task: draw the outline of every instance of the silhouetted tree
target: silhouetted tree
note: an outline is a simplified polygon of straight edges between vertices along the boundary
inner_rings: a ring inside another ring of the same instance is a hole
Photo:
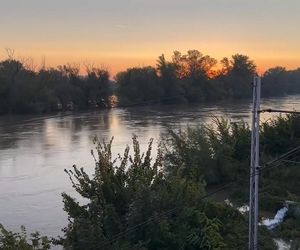
[[[154,101],[158,102],[163,94],[163,88],[159,83],[159,79],[155,68],[151,67],[145,67],[143,68],[133,68],[126,70],[128,71],[118,73],[116,77],[118,89],[119,100],[121,104],[132,104],[136,103],[145,104],[150,104]]]
[[[234,98],[243,98],[252,96],[251,87],[251,82],[253,81],[253,77],[256,72],[256,66],[253,61],[248,58],[250,57],[241,54],[233,55],[231,61],[226,58],[222,59],[223,69],[221,70],[222,74],[219,76],[219,80],[223,83],[223,87],[226,91],[226,96]]]
[[[152,67],[131,68],[116,75],[116,84],[111,80],[108,70],[91,66],[86,66],[87,75],[80,75],[80,66],[67,64],[56,68],[47,68],[43,65],[39,72],[31,59],[15,60],[13,50],[8,50],[8,59],[0,62],[0,114],[17,113],[44,113],[62,110],[83,110],[89,108],[104,108],[113,106],[112,101],[116,95],[119,101],[119,105],[138,104],[142,105],[158,103],[178,103],[187,102],[191,103],[229,99],[247,98],[252,95],[251,86],[253,76],[256,72],[256,67],[254,63],[248,56],[239,54],[233,55],[231,59],[225,58],[221,60],[221,68],[217,69],[215,59],[196,50],[189,50],[185,55],[178,51],[173,52],[172,60],[168,61],[163,54],[158,58],[156,68]],[[288,70],[279,66],[266,71],[263,77],[262,95],[264,96],[300,93],[300,69]]]
[[[165,103],[176,103],[185,102],[186,100],[184,94],[184,90],[182,85],[180,79],[177,78],[177,66],[175,63],[171,62],[167,62],[164,55],[162,55],[158,58],[157,63],[157,69],[159,77],[160,85],[163,89],[162,102]]]
[[[88,101],[88,105],[91,106],[99,106],[104,107],[109,104],[109,97],[113,94],[112,85],[109,78],[109,74],[107,70],[96,68],[92,68],[87,70],[87,77],[85,89],[86,97]]]
[[[155,161],[151,160],[152,141],[150,141],[148,149],[145,153],[141,153],[137,139],[133,136],[133,155],[129,156],[129,147],[125,148],[124,156],[117,161],[112,158],[111,149],[112,141],[107,144],[96,141],[97,151],[95,155],[95,172],[93,177],[88,176],[82,168],[78,169],[75,165],[73,170],[67,171],[75,189],[88,202],[84,205],[79,203],[69,195],[63,193],[64,209],[68,214],[70,223],[65,230],[65,238],[63,242],[65,249],[145,249],[223,249],[224,244],[220,233],[220,225],[217,219],[213,218],[209,219],[202,211],[200,198],[203,194],[203,187],[201,183],[186,181],[176,177],[166,179],[162,170],[160,149]],[[172,213],[165,212],[173,209]]]
[[[275,67],[277,68],[272,68],[266,71],[263,76],[263,80],[262,91],[263,95],[269,96],[272,95],[282,95],[282,94],[287,92],[288,76],[288,74],[285,68],[281,67]]]

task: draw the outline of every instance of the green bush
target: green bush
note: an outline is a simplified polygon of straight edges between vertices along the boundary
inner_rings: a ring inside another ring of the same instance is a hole
[[[50,249],[51,245],[51,241],[45,236],[42,236],[37,232],[30,234],[30,238],[28,239],[26,230],[24,226],[21,226],[21,232],[19,233],[14,233],[5,229],[0,223],[0,249],[3,250],[45,250]]]

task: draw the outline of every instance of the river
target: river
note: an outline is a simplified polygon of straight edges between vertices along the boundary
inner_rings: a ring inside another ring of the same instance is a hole
[[[0,117],[0,223],[12,230],[18,230],[21,225],[25,225],[29,232],[36,230],[51,236],[61,235],[61,228],[67,225],[67,218],[65,213],[62,209],[62,202],[61,193],[66,192],[74,195],[69,179],[64,172],[64,168],[70,168],[74,164],[85,167],[90,173],[93,169],[93,161],[89,151],[93,148],[92,140],[94,136],[107,140],[114,136],[113,151],[115,155],[123,151],[126,145],[131,143],[132,133],[136,134],[144,149],[149,139],[154,138],[156,142],[170,128],[176,129],[181,127],[192,126],[210,122],[213,117],[225,117],[235,121],[244,120],[249,122],[251,118],[251,100],[245,100],[236,102],[212,104],[134,107],[124,109],[118,108],[107,110],[49,116],[22,116]],[[271,108],[293,110],[300,110],[300,94],[278,98],[267,98],[262,100],[262,108]],[[273,115],[265,113],[262,117],[262,122],[268,119]]]

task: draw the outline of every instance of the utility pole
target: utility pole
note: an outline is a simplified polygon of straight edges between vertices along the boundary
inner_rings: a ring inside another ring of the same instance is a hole
[[[257,250],[258,248],[257,244],[258,236],[258,200],[259,178],[259,139],[260,109],[261,87],[261,78],[257,76],[254,76],[253,83],[253,98],[252,121],[251,147],[250,177],[250,191],[249,214],[249,250]]]

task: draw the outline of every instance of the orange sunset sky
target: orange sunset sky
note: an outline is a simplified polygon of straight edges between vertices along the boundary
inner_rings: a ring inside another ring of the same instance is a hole
[[[83,65],[87,63],[108,68],[113,75],[117,72],[133,66],[155,65],[157,57],[163,53],[169,58],[174,50],[178,50],[184,53],[190,49],[196,49],[219,60],[237,53],[245,54],[255,61],[260,72],[277,65],[283,66],[289,69],[300,67],[300,0],[163,0],[53,0],[0,0],[0,59],[6,59],[5,48],[15,49],[15,56],[19,58],[31,57],[38,66],[44,57],[47,67],[71,63]]]

